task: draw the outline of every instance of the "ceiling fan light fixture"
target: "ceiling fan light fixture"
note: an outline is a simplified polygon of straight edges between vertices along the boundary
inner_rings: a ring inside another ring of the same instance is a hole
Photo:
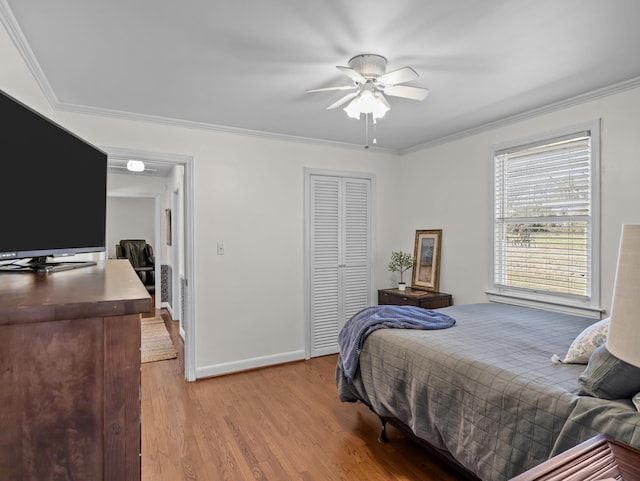
[[[143,161],[137,160],[129,160],[127,163],[127,170],[134,172],[143,172],[145,169],[145,165]]]
[[[388,105],[384,100],[383,96],[378,92],[373,92],[370,90],[364,89],[343,109],[350,118],[359,119],[361,114],[372,114],[374,119],[383,117],[389,109]]]
[[[372,94],[376,102],[372,104],[372,108],[371,114],[372,113],[374,118],[382,118],[390,108],[389,104],[381,93],[376,92]]]
[[[358,106],[358,102],[357,101],[360,97],[356,97],[355,99],[348,103],[348,104],[343,110],[347,113],[348,117],[358,120],[360,119],[361,112]]]

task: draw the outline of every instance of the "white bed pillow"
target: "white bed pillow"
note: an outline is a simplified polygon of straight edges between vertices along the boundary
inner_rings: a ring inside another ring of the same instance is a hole
[[[638,411],[640,412],[640,393],[639,391],[632,399],[632,401]]]
[[[556,354],[552,358],[553,363],[564,363],[587,364],[591,355],[598,347],[606,342],[609,330],[610,322],[610,318],[606,318],[589,326],[582,331],[571,344],[565,357],[561,360]]]

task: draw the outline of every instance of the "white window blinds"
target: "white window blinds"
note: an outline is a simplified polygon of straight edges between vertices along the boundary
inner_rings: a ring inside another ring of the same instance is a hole
[[[574,298],[589,299],[591,295],[593,218],[592,140],[591,131],[587,130],[535,143],[497,151],[494,156],[495,233],[494,280],[496,288],[516,290]]]

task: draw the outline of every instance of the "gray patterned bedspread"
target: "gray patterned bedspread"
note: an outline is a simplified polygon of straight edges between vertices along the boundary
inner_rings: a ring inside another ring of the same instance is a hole
[[[360,355],[360,368],[352,383],[336,367],[336,381],[340,400],[347,402],[364,401],[379,415],[397,419],[409,427],[415,435],[439,449],[448,451],[459,463],[485,481],[507,480],[559,453],[600,433],[640,448],[640,416],[630,400],[609,401],[578,395],[578,377],[586,365],[554,364],[550,360],[553,353],[563,357],[572,341],[593,319],[495,303],[449,306],[440,310],[457,320],[456,325],[448,329],[428,331],[393,329],[376,331],[367,337]]]

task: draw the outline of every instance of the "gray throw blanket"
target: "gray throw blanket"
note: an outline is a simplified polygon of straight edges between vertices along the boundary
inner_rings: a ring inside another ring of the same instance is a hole
[[[448,328],[454,325],[456,320],[445,314],[434,310],[429,310],[413,306],[381,305],[383,306],[372,306],[361,310],[346,322],[339,334],[338,339],[340,354],[338,362],[345,375],[349,380],[353,380],[358,368],[360,354],[364,341],[369,334],[378,329],[386,328],[415,329],[427,330]]]

